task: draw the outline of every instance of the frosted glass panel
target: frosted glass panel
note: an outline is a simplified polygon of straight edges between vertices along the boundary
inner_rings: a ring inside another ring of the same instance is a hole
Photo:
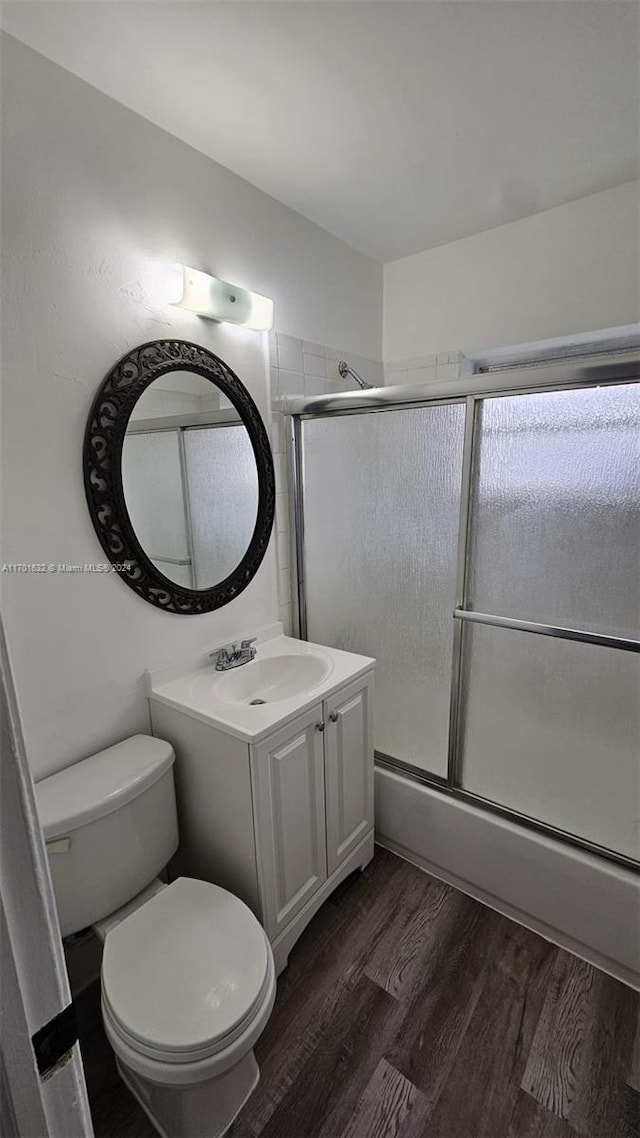
[[[122,458],[122,470],[124,497],[131,522],[143,549],[161,572],[172,580],[191,588],[191,565],[174,565],[170,561],[186,561],[189,557],[180,460],[178,432],[174,430],[125,435]]]
[[[634,653],[509,630],[466,624],[464,633],[463,788],[633,858],[640,858],[640,657]]]
[[[385,754],[440,775],[446,776],[455,572],[465,405],[458,404],[303,421],[305,572],[309,639],[376,657],[375,746]]]
[[[481,414],[482,427],[477,456],[471,552],[471,571],[467,606],[479,611],[619,635],[640,635],[640,384],[593,389],[551,392],[485,400]]]
[[[185,459],[189,502],[196,588],[206,588],[225,579],[238,565],[247,551],[256,524],[259,492],[256,462],[248,433],[243,425],[189,430],[184,432]]]

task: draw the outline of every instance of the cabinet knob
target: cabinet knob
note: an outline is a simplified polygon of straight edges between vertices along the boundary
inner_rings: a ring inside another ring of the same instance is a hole
[[[332,723],[336,723],[338,721],[339,717],[339,712],[335,711],[331,713],[330,714],[329,718]]]
[[[320,722],[316,724],[316,730],[320,732],[324,732],[325,728],[325,724],[324,722]]]

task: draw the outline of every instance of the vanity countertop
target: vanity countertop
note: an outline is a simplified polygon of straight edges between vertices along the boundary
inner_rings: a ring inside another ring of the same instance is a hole
[[[254,661],[225,671],[217,671],[207,656],[176,666],[147,673],[149,698],[167,705],[249,743],[256,743],[374,667],[376,661],[372,658],[284,636],[279,625],[261,632],[257,638],[257,653]],[[252,703],[253,697],[264,698],[264,702]]]

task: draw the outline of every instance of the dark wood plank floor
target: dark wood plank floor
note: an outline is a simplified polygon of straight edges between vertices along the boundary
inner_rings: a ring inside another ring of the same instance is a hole
[[[230,1131],[229,1138],[636,1138],[640,1135],[640,1095],[638,1091],[638,996],[632,990],[380,848],[369,868],[346,881],[323,906],[291,954],[289,965],[279,980],[275,1011],[255,1050],[262,1071],[259,1086]],[[120,1081],[89,996],[83,1010],[82,1047],[97,1138],[156,1138],[153,1128]]]

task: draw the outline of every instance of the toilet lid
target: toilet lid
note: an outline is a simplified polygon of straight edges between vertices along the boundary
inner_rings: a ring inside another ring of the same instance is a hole
[[[216,885],[188,878],[180,878],[147,902],[107,934],[102,963],[103,998],[125,1036],[148,1052],[185,1061],[193,1056],[214,1053],[238,1035],[267,988],[269,952],[265,932],[247,906],[234,895]]]

